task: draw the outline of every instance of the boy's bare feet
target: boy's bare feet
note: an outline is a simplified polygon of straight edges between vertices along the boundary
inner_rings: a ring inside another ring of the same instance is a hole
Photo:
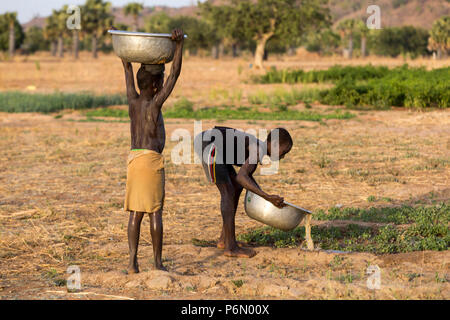
[[[252,249],[248,248],[244,248],[237,246],[233,249],[224,251],[224,255],[228,257],[245,258],[251,258],[256,255],[256,251]]]
[[[223,240],[219,240],[216,246],[219,249],[225,249],[225,242]],[[237,241],[238,246],[242,247],[246,247],[247,245],[248,244],[243,242]]]
[[[140,272],[139,269],[138,265],[136,264],[134,265],[130,265],[127,270],[127,273],[130,274],[136,274]]]
[[[161,264],[161,265],[156,266],[156,265],[154,266],[155,270],[166,271],[166,272],[168,271],[166,267]]]

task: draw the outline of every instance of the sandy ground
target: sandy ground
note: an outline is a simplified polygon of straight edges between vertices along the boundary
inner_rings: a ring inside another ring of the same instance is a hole
[[[101,123],[68,121],[68,115],[58,120],[52,115],[1,113],[0,121],[0,298],[5,299],[231,299],[449,299],[449,252],[420,252],[390,255],[376,255],[365,253],[335,253],[318,250],[311,252],[296,248],[282,249],[256,246],[257,255],[251,259],[232,259],[222,256],[222,251],[213,247],[199,247],[192,244],[192,238],[213,242],[217,240],[221,226],[218,191],[207,183],[199,165],[175,165],[170,160],[176,141],[170,141],[171,134],[179,127],[193,131],[193,120],[167,119],[168,144],[165,151],[167,179],[164,220],[165,232],[163,257],[169,273],[151,270],[152,253],[148,218],[143,222],[139,260],[142,273],[135,275],[125,275],[128,256],[126,229],[128,217],[122,210],[126,176],[126,158],[129,147],[129,123]],[[320,123],[300,121],[225,121],[220,124],[245,129],[285,127],[292,132],[295,143],[294,149],[281,164],[280,173],[271,177],[257,175],[256,179],[268,192],[282,194],[288,201],[312,210],[326,209],[336,205],[362,207],[409,204],[423,204],[450,199],[450,173],[448,166],[450,151],[450,113],[446,111],[419,112],[400,110],[385,111],[352,111],[358,116],[350,120],[331,120]],[[92,80],[90,75],[114,60],[112,56],[93,64],[80,85],[82,70],[68,62],[63,64],[76,73],[72,79],[54,62],[41,62],[41,70],[51,67],[53,71],[42,72],[38,82],[31,62],[0,63],[1,90],[22,89],[31,84],[43,91],[61,90],[74,91],[90,88],[99,92],[123,92],[121,69],[114,65],[98,74],[104,82]],[[233,82],[247,76],[238,74],[239,61],[216,62],[188,59],[175,95],[192,97],[205,95],[218,85],[233,87]],[[81,268],[82,292],[69,293],[64,286],[57,286],[58,279],[67,279],[66,269],[73,264]],[[241,202],[236,219],[238,235],[262,225],[246,216]],[[372,264],[381,268],[381,289],[368,290],[366,269]],[[392,203],[367,202],[369,196],[392,198]],[[201,64],[206,68],[219,70],[196,74],[192,72]],[[17,68],[17,76],[5,78],[3,70]],[[235,85],[246,90],[256,90],[257,86],[240,82]],[[214,121],[203,121],[203,128],[214,126]],[[313,105],[313,110],[325,107]]]

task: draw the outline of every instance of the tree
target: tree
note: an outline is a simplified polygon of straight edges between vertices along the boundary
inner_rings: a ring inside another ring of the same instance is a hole
[[[79,30],[75,29],[71,31],[73,32],[72,44],[73,48],[73,53],[74,59],[78,59],[79,57],[79,45],[80,41],[79,36]]]
[[[370,30],[364,22],[360,20],[358,20],[356,26],[358,32],[361,37],[361,57],[366,57],[367,53],[367,40]]]
[[[64,8],[60,10],[53,10],[52,17],[53,15],[53,26],[55,29],[57,36],[57,53],[60,58],[64,57],[64,39],[67,35],[67,25],[66,27],[67,14]]]
[[[105,35],[107,31],[113,24],[113,18],[111,14],[111,2],[103,2],[103,0],[87,0],[82,10],[83,27],[86,32],[91,35],[92,39],[92,54],[94,58],[98,57],[97,51],[98,47],[98,39]]]
[[[185,42],[184,47],[185,49],[194,54],[199,49],[208,49],[210,45],[211,31],[206,21],[194,17],[181,15],[171,18],[166,13],[162,12],[153,15],[145,22],[145,31],[151,33],[171,33],[172,30],[176,28],[180,28],[189,36],[188,41]]]
[[[7,21],[8,19],[9,27],[9,54],[11,57],[14,56],[15,50],[15,22],[17,18],[17,13],[15,12],[11,13],[7,13],[6,16]]]
[[[444,16],[434,22],[430,33],[429,44],[429,48],[432,50],[436,50],[438,59],[441,59],[443,55],[447,55],[450,50],[450,16]]]
[[[52,55],[54,56],[58,55],[61,59],[64,55],[64,40],[67,35],[67,29],[66,25],[67,13],[64,9],[58,10],[53,9],[51,14],[46,20],[46,25],[44,31],[44,37],[50,42]]]
[[[18,47],[23,43],[24,36],[23,31],[20,25],[17,20],[17,12],[7,12],[0,16],[0,50],[8,50],[9,56],[14,56],[15,50]]]
[[[76,11],[75,11],[67,5],[64,5],[62,10],[62,14],[64,18],[65,23],[68,29],[66,32],[69,33],[71,32],[68,30],[71,30],[72,36],[72,52],[74,59],[78,59],[79,57],[80,37],[80,33],[79,29],[81,29],[81,26],[77,26],[76,23],[78,23],[82,21],[69,20],[72,14],[76,13]],[[70,29],[68,23],[73,24]]]
[[[27,52],[34,53],[34,52],[48,50],[49,48],[49,41],[46,40],[44,36],[44,32],[42,28],[35,26],[33,26],[28,29],[25,34],[25,38],[23,46],[23,48],[27,50]]]
[[[56,56],[57,42],[58,35],[57,26],[56,16],[52,14],[46,19],[46,23],[44,29],[44,38],[48,41],[50,42],[50,49],[52,56]]]
[[[340,22],[337,28],[341,35],[342,41],[345,41],[345,39],[348,39],[348,47],[343,50],[348,49],[348,58],[351,59],[353,55],[354,37],[354,35],[357,30],[357,21],[353,19],[347,19]],[[343,54],[345,57],[345,50]]]
[[[413,58],[415,58],[420,55],[424,55],[428,54],[427,45],[428,44],[429,32],[423,29],[410,26],[385,28],[381,30],[372,30],[376,31],[371,39],[370,45],[374,53],[378,55],[385,55],[395,57],[408,54]]]
[[[231,38],[256,42],[255,57],[255,68],[263,68],[263,60],[267,42],[274,36],[287,42],[294,41],[309,29],[319,29],[329,23],[330,19],[329,10],[324,5],[326,1],[320,0],[230,0],[227,5],[223,6],[222,11],[225,15],[227,21],[219,20],[219,27],[225,28],[227,35],[231,35]],[[212,0],[207,0],[208,5],[212,5]]]
[[[236,55],[237,42],[239,42],[239,35],[234,32],[236,26],[234,23],[230,23],[232,16],[234,12],[231,6],[223,6],[214,5],[211,1],[207,1],[203,3],[199,3],[200,13],[206,25],[205,31],[209,32],[207,38],[209,43],[208,47],[212,49],[211,56],[218,60],[224,48],[224,43],[231,43],[234,48],[234,55]]]
[[[143,4],[135,2],[133,2],[127,4],[124,9],[124,12],[126,16],[131,15],[133,16],[134,22],[134,30],[132,31],[138,31],[139,23],[138,25],[138,20],[140,15],[144,8]]]
[[[0,50],[4,51],[11,50],[18,48],[23,44],[24,38],[24,33],[22,28],[20,24],[14,14],[8,13],[4,13],[6,14],[0,15]],[[12,33],[14,33],[14,37],[12,40]],[[13,24],[13,32],[11,28]]]
[[[339,34],[335,33],[330,29],[326,29],[318,33],[314,32],[309,33],[306,39],[306,50],[312,52],[316,52],[320,55],[327,55],[335,53],[340,46],[341,40]]]
[[[145,31],[151,33],[167,33],[171,31],[170,29],[171,19],[165,12],[161,12],[151,16],[146,22],[145,27]]]
[[[209,43],[210,31],[208,31],[208,26],[205,21],[193,17],[187,16],[179,16],[172,18],[169,24],[169,33],[176,28],[180,28],[189,36],[188,41],[185,41],[184,47],[191,53],[195,53],[199,49],[206,49],[209,47]]]

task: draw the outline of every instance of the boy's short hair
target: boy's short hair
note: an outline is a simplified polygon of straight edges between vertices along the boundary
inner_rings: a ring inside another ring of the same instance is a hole
[[[140,90],[147,88],[151,85],[155,78],[160,77],[164,77],[164,69],[161,69],[162,71],[158,73],[154,72],[151,72],[147,70],[146,66],[142,65],[139,69],[136,76],[137,80],[137,83]]]
[[[290,151],[293,145],[293,141],[291,136],[287,130],[283,128],[276,128],[271,131],[268,135],[267,140],[267,144],[271,143],[272,134],[277,131],[278,132],[279,144],[280,147],[285,147],[288,153]]]

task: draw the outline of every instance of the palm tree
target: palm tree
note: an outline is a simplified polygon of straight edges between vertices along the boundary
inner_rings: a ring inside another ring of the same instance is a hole
[[[72,29],[73,35],[72,43],[73,47],[73,53],[74,59],[78,59],[79,57],[79,31],[76,29],[74,29],[73,31]]]
[[[113,22],[113,18],[110,13],[111,9],[111,2],[103,2],[103,0],[87,0],[84,6],[83,10],[84,14],[82,15],[84,30],[92,36],[92,53],[94,58],[98,58],[97,51],[98,43],[98,39],[106,33],[108,29],[112,26]]]
[[[79,57],[79,31],[76,26],[72,29],[73,28],[68,28],[71,30],[72,36],[72,52],[74,59],[78,59]],[[71,11],[69,11],[69,7],[68,5],[64,5],[62,11],[67,14],[65,18],[66,23],[66,25]],[[67,32],[69,33],[68,29]]]
[[[44,34],[47,39],[51,41],[51,51],[53,56],[64,57],[64,39],[67,34],[66,21],[67,15],[64,9],[58,10],[53,9],[51,15],[47,18],[45,27]]]
[[[13,58],[15,51],[15,25],[17,18],[17,13],[15,12],[7,12],[6,14],[5,12],[5,17],[8,22],[9,28],[9,47],[8,45],[9,51],[9,56]]]
[[[348,58],[351,59],[353,55],[353,38],[355,30],[356,24],[356,20],[351,19],[347,19],[340,22],[337,29],[340,31],[341,36],[343,40],[347,37],[348,37]]]
[[[56,51],[57,31],[56,18],[52,13],[46,20],[46,22],[44,30],[44,38],[49,41],[50,41],[50,49],[52,56],[56,56]]]
[[[437,51],[437,59],[441,59],[443,55],[446,56],[450,50],[450,16],[445,16],[434,22],[430,33],[429,44],[429,49]]]
[[[366,24],[363,21],[359,20],[358,20],[356,24],[356,26],[357,30],[361,37],[361,56],[362,58],[366,57],[367,47],[367,37],[370,31]]]
[[[138,25],[138,20],[140,15],[144,8],[143,4],[135,2],[133,2],[127,4],[124,9],[124,12],[126,16],[132,15],[134,20],[134,30],[132,31],[138,31],[139,23]]]
[[[64,39],[67,35],[67,30],[66,23],[67,17],[66,10],[62,9],[63,10],[53,10],[54,20],[55,18],[55,24],[57,35],[57,48],[58,56],[61,58],[65,57],[64,56]]]

